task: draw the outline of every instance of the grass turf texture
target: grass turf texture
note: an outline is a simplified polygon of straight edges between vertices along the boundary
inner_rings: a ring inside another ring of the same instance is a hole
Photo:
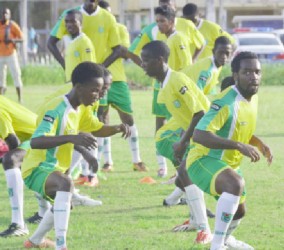
[[[128,143],[118,136],[112,137],[112,148],[114,163],[114,172],[107,174],[108,179],[100,182],[100,186],[96,189],[84,187],[80,188],[81,193],[90,195],[93,199],[99,199],[103,201],[103,206],[94,208],[86,207],[75,207],[71,213],[67,240],[69,250],[85,250],[162,249],[171,250],[192,249],[196,233],[174,233],[170,230],[176,225],[181,223],[187,218],[188,210],[186,206],[177,206],[169,208],[162,207],[162,201],[173,189],[173,185],[160,185],[162,179],[156,178],[157,165],[155,156],[154,131],[154,117],[150,114],[152,91],[133,91],[132,96],[135,121],[139,130],[140,140],[140,149],[142,158],[150,168],[150,173],[138,173],[132,171],[131,157],[128,147]],[[269,87],[265,86],[260,88],[259,99],[259,111],[256,135],[260,136],[272,149],[274,154],[274,163],[268,167],[264,159],[255,164],[244,158],[242,168],[246,181],[248,195],[247,200],[247,214],[238,229],[234,234],[237,238],[250,244],[258,250],[279,250],[284,249],[283,225],[284,205],[284,176],[283,163],[284,159],[283,150],[284,146],[283,141],[284,136],[283,121],[284,106],[283,105],[284,87]],[[10,223],[10,209],[4,174],[1,167],[0,194],[1,205],[0,216],[0,230],[4,230]],[[57,87],[49,86],[41,87],[24,87],[24,97],[25,105],[34,110],[41,99],[41,92],[47,94]],[[0,250],[22,249],[23,242],[27,237],[0,239]],[[25,189],[25,218],[31,216],[37,209],[37,203],[31,191]],[[140,184],[139,180],[146,176],[151,176],[157,180],[158,184],[150,185]],[[216,201],[206,194],[206,203],[211,210],[215,211]],[[119,123],[118,115],[112,111],[111,116],[111,124]],[[16,101],[15,90],[10,87],[7,95]],[[169,164],[169,177],[174,173],[173,167]],[[28,225],[31,234],[35,231],[36,226]],[[213,230],[214,220],[210,219],[211,230]],[[47,236],[54,238],[54,231]]]

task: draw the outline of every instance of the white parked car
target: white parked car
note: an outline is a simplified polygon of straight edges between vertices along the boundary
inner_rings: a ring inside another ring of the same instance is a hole
[[[277,35],[280,39],[283,45],[284,45],[284,29],[277,29],[272,32]]]
[[[235,55],[242,51],[249,51],[253,52],[257,54],[260,60],[265,61],[277,61],[282,60],[284,63],[284,47],[280,40],[276,35],[272,33],[258,32],[253,33],[249,32],[245,33],[239,33],[233,34],[234,37],[236,41],[236,45],[237,47],[235,53]]]

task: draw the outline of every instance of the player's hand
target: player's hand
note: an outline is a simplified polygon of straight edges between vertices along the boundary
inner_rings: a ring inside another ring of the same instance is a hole
[[[259,153],[258,152],[255,147],[252,146],[247,144],[240,144],[239,149],[240,152],[244,155],[250,158],[251,160],[251,162],[255,162],[259,161],[260,157]]]
[[[95,137],[90,133],[79,133],[78,135],[74,135],[72,141],[73,144],[76,145],[82,146],[88,149],[89,150],[97,148],[97,142]]]
[[[182,160],[184,154],[186,150],[187,145],[180,142],[177,142],[173,144],[173,148],[174,154],[175,159],[180,163]]]
[[[98,171],[98,163],[96,157],[90,152],[92,151],[88,151],[89,153],[83,155],[84,159],[86,160],[89,165],[89,169],[92,169],[92,172],[95,173]]]
[[[122,134],[122,137],[125,139],[131,136],[131,132],[129,127],[128,125],[123,123],[124,124],[120,124],[119,126],[119,130]]]
[[[258,147],[260,151],[267,160],[268,165],[270,165],[272,163],[273,159],[273,155],[270,148],[266,144],[262,143],[261,146]]]

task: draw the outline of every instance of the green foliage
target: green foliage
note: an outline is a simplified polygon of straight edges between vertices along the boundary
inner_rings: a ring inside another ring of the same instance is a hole
[[[132,95],[135,123],[139,130],[140,149],[142,160],[146,162],[150,169],[148,173],[132,172],[131,159],[128,142],[123,140],[119,135],[112,137],[112,151],[114,163],[114,172],[107,174],[107,181],[101,180],[98,188],[79,187],[81,193],[103,201],[103,207],[74,207],[71,213],[68,234],[68,250],[123,250],[127,249],[144,250],[160,250],[193,249],[193,243],[196,236],[196,232],[184,233],[174,233],[170,230],[176,225],[180,224],[188,218],[188,206],[179,206],[167,208],[162,206],[162,201],[173,189],[174,185],[162,185],[161,182],[168,179],[160,179],[156,177],[157,165],[155,154],[154,129],[154,118],[151,114],[151,91],[132,91]],[[259,111],[256,135],[270,146],[274,155],[274,163],[268,167],[263,156],[258,163],[251,163],[246,157],[241,166],[246,181],[247,197],[247,214],[234,234],[235,237],[248,243],[258,250],[282,250],[284,245],[283,228],[284,185],[283,150],[284,129],[281,125],[283,119],[284,107],[283,103],[284,87],[280,86],[260,87],[259,100]],[[0,168],[0,188],[1,192],[0,229],[4,230],[10,222],[11,213],[3,168]],[[46,95],[53,91],[56,86],[45,87],[29,86],[25,89],[24,101],[28,108],[35,110],[43,92]],[[0,250],[22,249],[23,242],[27,237],[0,239]],[[30,217],[37,209],[37,203],[33,193],[25,188],[25,218]],[[139,180],[146,176],[150,176],[157,180],[157,184],[152,185],[140,184]],[[216,200],[205,194],[207,207],[215,212]],[[116,112],[111,108],[111,124],[116,124],[120,122]],[[9,90],[7,95],[16,101],[15,90]],[[168,162],[169,176],[173,175],[175,170]],[[31,235],[35,230],[37,225],[28,225]],[[211,231],[214,227],[214,220],[210,219]],[[47,237],[54,238],[54,232],[50,232]],[[200,249],[209,249],[205,247]]]

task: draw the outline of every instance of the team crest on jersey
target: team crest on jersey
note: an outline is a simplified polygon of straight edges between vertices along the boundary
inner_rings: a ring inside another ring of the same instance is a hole
[[[217,111],[221,109],[221,106],[217,104],[213,103],[211,104],[211,108]]]
[[[233,216],[233,214],[231,214],[223,212],[221,218],[222,221],[226,223],[229,223],[231,220]]]
[[[183,45],[181,45],[179,46],[181,50],[185,49],[186,47]]]
[[[187,86],[183,86],[179,91],[182,95],[186,93],[185,92],[188,90]]]
[[[242,126],[244,126],[248,124],[249,123],[245,121],[241,121],[240,124]]]
[[[100,33],[103,33],[104,31],[104,27],[100,26],[98,29],[99,34]]]
[[[86,48],[86,53],[90,53],[91,51],[91,49],[90,48]]]
[[[175,100],[174,102],[174,106],[177,108],[180,108],[181,106],[181,102],[180,104],[179,100]]]
[[[52,117],[48,115],[45,115],[43,119],[43,120],[53,124],[55,119],[55,118]]]
[[[80,55],[79,51],[74,51],[74,55],[75,57],[79,57]]]

